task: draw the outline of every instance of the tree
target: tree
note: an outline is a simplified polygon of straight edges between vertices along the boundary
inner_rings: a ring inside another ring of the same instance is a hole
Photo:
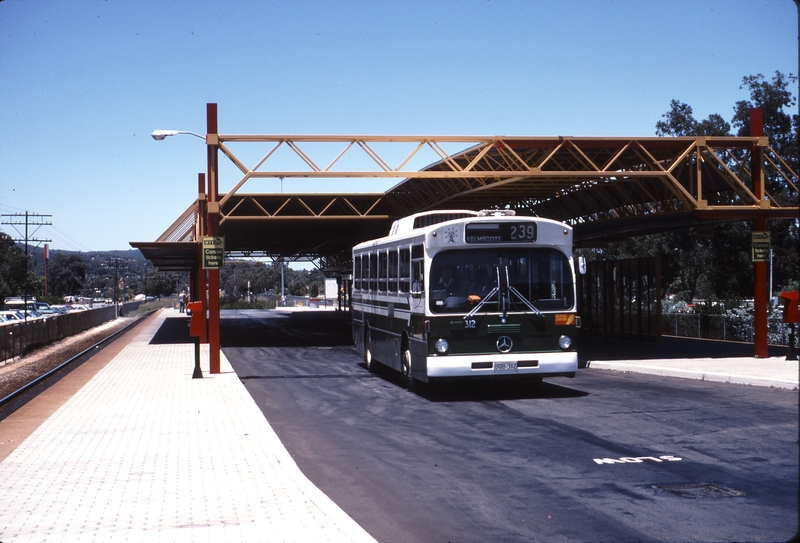
[[[706,119],[700,122],[694,118],[691,106],[676,100],[671,100],[670,110],[662,116],[665,120],[656,122],[656,136],[721,136],[730,135],[731,126],[719,114],[712,114]]]
[[[0,231],[0,297],[5,297],[13,294],[13,290],[12,267],[10,263],[10,258],[9,251],[15,248],[14,241],[6,234]]]
[[[609,253],[623,257],[662,254],[662,279],[665,286],[685,298],[716,296],[720,298],[740,298],[752,296],[752,266],[750,262],[750,224],[735,221],[716,228],[713,239],[699,239],[694,231],[660,234],[637,240],[631,240],[610,249]],[[786,111],[797,103],[788,87],[797,82],[797,77],[776,72],[771,81],[766,81],[761,74],[744,77],[741,88],[749,89],[750,100],[738,101],[734,107],[734,114],[730,125],[720,114],[712,114],[702,121],[695,119],[691,106],[673,99],[668,110],[656,124],[656,135],[661,136],[730,136],[732,127],[737,129],[737,136],[750,135],[750,112],[753,107],[761,107],[764,123],[764,133],[777,153],[788,162],[795,172],[799,172],[798,133],[799,119]],[[778,290],[798,281],[800,271],[798,224],[796,220],[769,221],[774,257],[773,279]],[[769,193],[784,205],[797,205],[797,193],[780,175],[767,175],[766,187]]]
[[[28,272],[27,259],[23,250],[16,246],[12,238],[7,234],[0,232],[0,295],[4,298],[11,295],[20,295],[24,294],[27,278],[28,294],[36,294],[41,292],[42,279],[33,272]]]
[[[766,81],[762,74],[744,77],[741,88],[749,89],[751,100],[737,102],[734,108],[733,126],[739,129],[737,135],[741,136],[750,135],[750,112],[755,106],[762,109],[764,135],[768,137],[771,145],[780,156],[786,160],[795,172],[800,172],[800,149],[798,145],[800,117],[791,114],[787,111],[798,103],[788,88],[797,84],[798,78],[791,74],[787,76],[777,70],[771,81]],[[773,252],[773,279],[779,288],[788,288],[789,284],[800,280],[800,257],[798,257],[798,245],[800,245],[800,230],[797,219],[769,221],[767,227],[770,233]],[[783,177],[768,170],[765,180],[766,190],[782,205],[798,205],[796,190],[790,186]]]
[[[769,137],[771,144],[779,154],[797,164],[798,158],[797,152],[791,154],[791,149],[797,149],[797,136],[796,131],[797,119],[783,109],[795,107],[796,101],[788,87],[797,83],[797,77],[791,74],[786,76],[777,70],[771,82],[767,82],[762,74],[744,77],[740,89],[746,87],[750,92],[751,100],[738,101],[734,107],[733,126],[738,128],[737,136],[750,136],[750,112],[752,108],[758,107],[762,108],[764,136]]]
[[[78,254],[68,254],[58,253],[51,259],[49,267],[49,289],[52,294],[56,296],[71,296],[80,294],[86,280],[86,266],[82,257]]]

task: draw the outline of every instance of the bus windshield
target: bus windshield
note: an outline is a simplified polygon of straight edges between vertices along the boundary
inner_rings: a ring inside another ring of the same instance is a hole
[[[435,313],[467,313],[483,300],[482,311],[499,311],[501,297],[508,297],[511,311],[526,311],[530,310],[520,296],[526,298],[538,311],[561,311],[573,309],[574,303],[573,277],[569,261],[565,254],[555,249],[541,248],[513,248],[495,249],[485,249],[455,250],[438,253],[432,260],[430,282],[430,310]],[[509,291],[518,295],[509,297]]]

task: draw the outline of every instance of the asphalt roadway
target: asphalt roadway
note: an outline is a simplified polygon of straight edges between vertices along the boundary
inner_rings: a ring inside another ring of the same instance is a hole
[[[287,313],[272,311],[222,312],[222,350],[302,471],[367,531],[382,543],[413,541],[448,542],[489,541],[787,541],[798,531],[798,393],[786,390],[582,368],[575,379],[549,378],[539,388],[509,384],[471,383],[428,388],[414,394],[402,389],[393,371],[368,372],[351,344],[348,320],[333,312]],[[621,345],[600,343],[586,348],[607,351]]]

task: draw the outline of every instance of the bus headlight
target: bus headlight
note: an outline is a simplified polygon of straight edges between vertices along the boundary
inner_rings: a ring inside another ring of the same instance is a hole
[[[558,340],[558,343],[560,347],[564,350],[566,350],[570,348],[572,344],[572,340],[569,336],[563,335],[561,335]]]
[[[446,354],[449,350],[449,343],[445,338],[440,338],[436,340],[435,345],[434,344],[437,353],[442,354]]]

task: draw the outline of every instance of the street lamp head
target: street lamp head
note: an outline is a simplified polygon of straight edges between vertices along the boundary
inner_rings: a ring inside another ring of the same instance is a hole
[[[173,136],[178,134],[178,131],[174,130],[154,130],[152,134],[152,138],[156,140],[164,140],[168,136]]]
[[[201,139],[205,139],[205,137],[199,134],[194,133],[189,131],[167,130],[154,130],[152,134],[153,139],[158,140],[164,140],[168,136],[172,136],[180,134],[185,134],[192,135]]]

